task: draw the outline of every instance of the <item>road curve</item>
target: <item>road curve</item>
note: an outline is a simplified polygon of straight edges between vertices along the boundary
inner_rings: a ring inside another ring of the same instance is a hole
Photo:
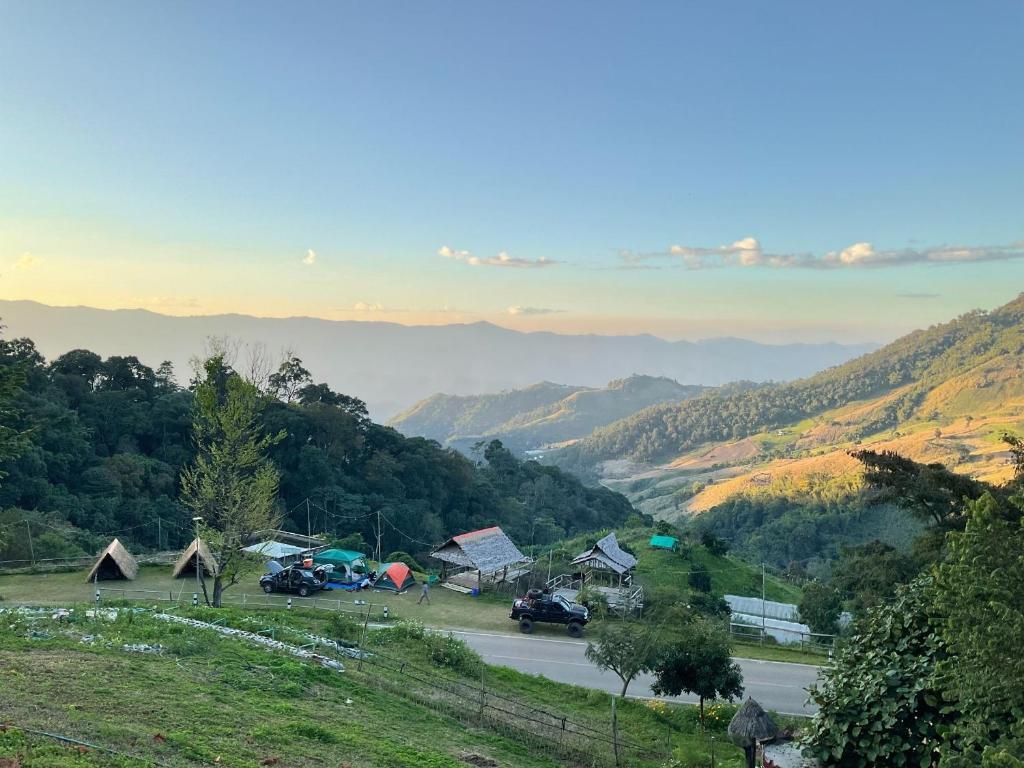
[[[454,630],[445,630],[462,639],[490,664],[510,667],[526,673],[540,674],[552,680],[615,693],[621,689],[621,683],[614,673],[601,671],[585,658],[586,642],[567,639]],[[818,677],[819,668],[810,665],[736,658],[742,669],[746,696],[751,696],[767,709],[790,715],[812,715],[817,707],[807,703],[807,689]],[[656,698],[651,688],[652,676],[643,673],[630,684],[629,696],[645,698]],[[697,703],[696,697],[663,697],[669,700]]]

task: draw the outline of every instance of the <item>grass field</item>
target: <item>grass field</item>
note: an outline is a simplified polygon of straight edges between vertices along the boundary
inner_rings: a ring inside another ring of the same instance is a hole
[[[0,633],[0,706],[4,720],[20,727],[61,734],[133,756],[124,758],[57,746],[46,739],[10,729],[0,734],[0,754],[17,759],[22,767],[75,768],[100,765],[229,766],[348,766],[352,768],[463,768],[467,765],[536,767],[610,765],[610,706],[608,694],[562,685],[504,668],[490,668],[446,638],[417,635],[414,628],[371,631],[367,647],[376,657],[392,659],[390,667],[368,661],[363,668],[349,659],[344,674],[207,631],[155,621],[147,612],[121,611],[115,619],[80,619],[80,610],[68,620],[56,621],[46,614],[5,616]],[[693,707],[625,700],[618,702],[618,722],[626,766],[662,766],[672,754],[685,765],[705,763],[714,738],[718,766],[741,766],[742,755],[724,739],[724,727],[732,713],[731,707],[713,707],[707,731],[699,729]],[[248,628],[273,623],[280,639],[296,643],[300,630],[357,638],[360,627],[320,612],[301,611],[253,614],[233,609],[181,609],[200,618]],[[482,682],[484,700],[523,713],[543,711],[597,735],[565,751],[565,744],[531,723],[530,717],[498,718],[483,714],[472,694],[453,711],[437,692]],[[161,654],[125,652],[130,643],[161,644]]]

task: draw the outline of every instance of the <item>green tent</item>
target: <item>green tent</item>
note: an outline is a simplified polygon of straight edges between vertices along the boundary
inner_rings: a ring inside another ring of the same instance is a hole
[[[678,539],[675,537],[663,535],[653,535],[650,540],[650,546],[653,548],[674,551],[677,549],[678,543]]]
[[[341,583],[349,583],[365,576],[369,571],[364,554],[352,550],[330,549],[318,553],[313,556],[313,561],[315,566],[334,565],[334,570],[330,577],[330,581]]]

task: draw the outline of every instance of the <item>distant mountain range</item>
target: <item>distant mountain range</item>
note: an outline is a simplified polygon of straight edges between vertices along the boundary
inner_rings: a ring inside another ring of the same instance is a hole
[[[734,338],[672,342],[648,335],[623,336],[567,335],[546,332],[522,333],[483,322],[440,326],[410,326],[381,322],[334,321],[308,318],[260,318],[242,315],[171,317],[143,310],[104,310],[85,307],[53,307],[29,301],[0,301],[0,315],[8,336],[31,336],[48,359],[74,348],[88,348],[101,355],[134,354],[151,366],[170,359],[182,379],[187,381],[190,359],[202,353],[206,338],[227,336],[243,343],[262,343],[273,356],[286,347],[296,352],[317,380],[365,400],[375,418],[384,419],[437,392],[470,395],[527,387],[541,381],[575,382],[584,387],[600,387],[609,381],[636,373],[667,377],[690,384],[717,385],[736,380],[783,381],[806,376],[874,349],[876,345],[808,344],[768,345]]]
[[[424,400],[392,419],[389,424],[408,436],[419,435],[465,450],[478,440],[498,438],[512,450],[523,451],[584,437],[596,429],[656,403],[681,401],[696,396],[707,388],[696,385],[682,385],[670,378],[636,375],[613,381],[603,388],[572,386],[544,382],[522,389],[484,395],[461,396],[438,394]]]

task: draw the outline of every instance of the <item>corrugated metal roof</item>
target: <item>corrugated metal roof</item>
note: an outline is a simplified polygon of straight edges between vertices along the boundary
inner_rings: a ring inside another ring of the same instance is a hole
[[[265,541],[242,548],[244,551],[261,555],[273,559],[295,555],[306,551],[305,548],[291,545],[276,541]]]
[[[493,573],[505,567],[529,561],[499,527],[495,526],[454,536],[431,553],[431,557],[465,567],[477,569],[483,574]]]
[[[572,560],[572,564],[579,565],[591,563],[600,567],[606,567],[620,574],[625,573],[636,566],[637,560],[634,556],[624,551],[618,546],[616,533],[612,532],[599,541],[591,548],[585,551]]]

